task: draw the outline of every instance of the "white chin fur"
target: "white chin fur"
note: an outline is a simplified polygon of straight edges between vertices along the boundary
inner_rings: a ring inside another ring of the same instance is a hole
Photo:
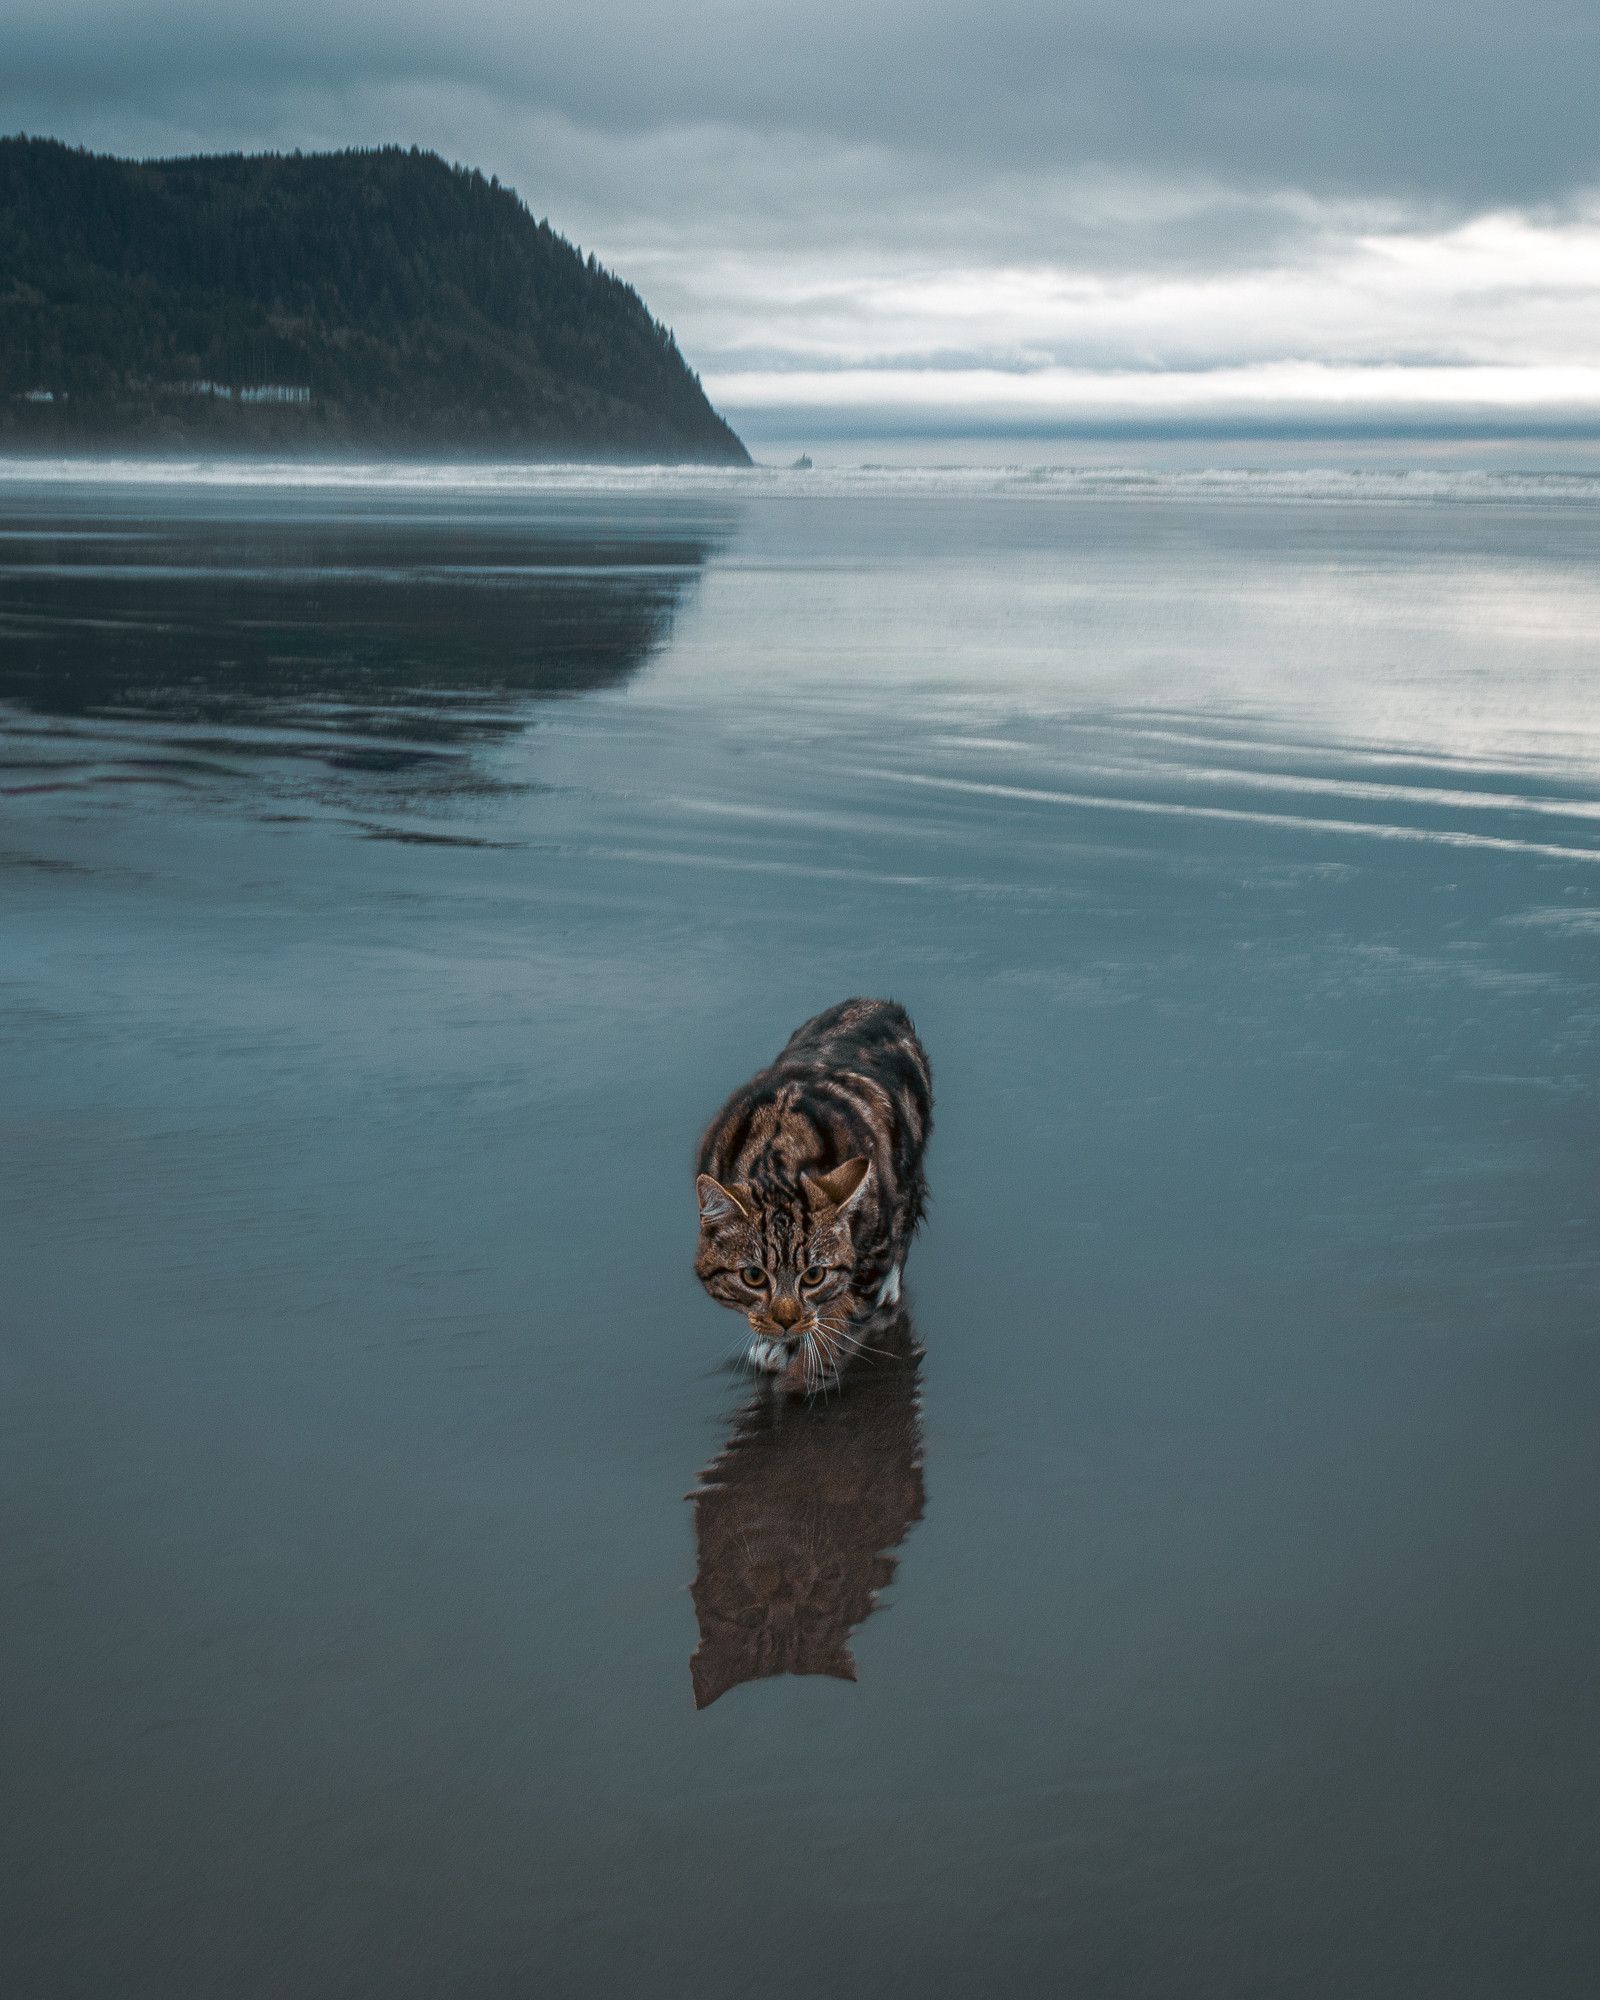
[[[753,1367],[768,1372],[780,1372],[787,1366],[789,1357],[786,1351],[779,1343],[758,1337],[751,1343],[746,1356]]]
[[[892,1269],[879,1288],[876,1298],[877,1305],[887,1305],[897,1303],[900,1297],[901,1279],[901,1269],[897,1266]]]

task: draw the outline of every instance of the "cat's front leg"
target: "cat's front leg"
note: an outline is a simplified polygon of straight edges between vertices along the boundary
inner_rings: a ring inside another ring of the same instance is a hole
[[[816,1386],[803,1344],[791,1345],[758,1336],[747,1350],[747,1361],[753,1370],[766,1377],[772,1391],[808,1396]]]

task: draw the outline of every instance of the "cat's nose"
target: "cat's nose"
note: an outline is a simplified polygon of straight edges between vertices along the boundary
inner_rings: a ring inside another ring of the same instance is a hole
[[[799,1321],[802,1315],[802,1309],[797,1300],[779,1298],[771,1308],[770,1316],[777,1325],[786,1329],[791,1328]]]

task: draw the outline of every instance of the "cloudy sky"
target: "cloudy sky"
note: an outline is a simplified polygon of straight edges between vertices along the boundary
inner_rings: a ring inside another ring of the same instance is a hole
[[[132,153],[416,142],[496,173],[553,223],[636,283],[741,429],[762,436],[1114,428],[1600,431],[1600,11],[1591,0],[1362,0],[1315,7],[1284,0],[848,0],[570,1],[441,7],[436,0],[333,0],[293,10],[202,0],[7,0],[0,36],[0,125]]]

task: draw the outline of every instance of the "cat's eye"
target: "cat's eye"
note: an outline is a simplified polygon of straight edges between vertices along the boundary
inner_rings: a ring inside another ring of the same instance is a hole
[[[765,1273],[760,1267],[752,1266],[747,1266],[742,1268],[740,1275],[743,1282],[749,1287],[753,1289],[763,1286],[765,1282]]]
[[[820,1264],[811,1264],[802,1274],[801,1283],[809,1287],[814,1287],[822,1283],[828,1274],[826,1267]]]

